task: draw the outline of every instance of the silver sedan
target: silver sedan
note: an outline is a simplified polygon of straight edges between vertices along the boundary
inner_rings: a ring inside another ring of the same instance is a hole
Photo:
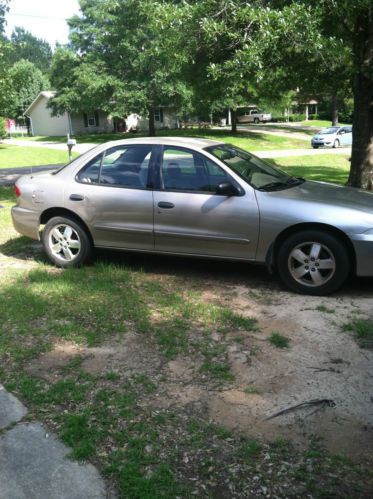
[[[373,276],[373,194],[361,190],[292,177],[243,150],[224,143],[194,138],[139,138],[106,143],[91,150],[58,171],[22,176],[15,185],[17,205],[12,208],[13,223],[19,233],[42,241],[47,255],[54,264],[61,267],[78,266],[88,260],[94,248],[108,248],[142,252],[236,260],[266,264],[270,271],[276,271],[285,285],[293,291],[315,295],[327,294],[337,290],[351,273],[361,276]]]

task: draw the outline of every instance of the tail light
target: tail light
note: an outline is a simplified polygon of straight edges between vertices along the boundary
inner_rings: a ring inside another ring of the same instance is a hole
[[[16,185],[18,184],[14,184],[14,192],[16,196],[17,197],[21,196],[21,192],[18,186]]]

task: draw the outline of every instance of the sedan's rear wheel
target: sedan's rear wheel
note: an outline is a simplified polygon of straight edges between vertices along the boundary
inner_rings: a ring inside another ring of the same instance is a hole
[[[350,261],[348,253],[342,242],[333,235],[326,232],[309,230],[300,232],[289,237],[280,247],[277,261],[280,278],[286,286],[292,290],[303,294],[318,295],[322,295],[331,293],[335,291],[341,286],[348,276],[350,269]]]
[[[54,217],[47,222],[43,232],[42,239],[45,252],[51,261],[56,265],[64,268],[82,265],[90,256],[92,248],[91,242],[84,228],[78,222],[66,217]]]

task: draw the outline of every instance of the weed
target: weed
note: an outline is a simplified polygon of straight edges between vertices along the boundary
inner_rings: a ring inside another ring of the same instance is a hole
[[[224,362],[205,361],[202,365],[201,371],[208,372],[211,376],[217,380],[222,381],[234,381],[234,375],[230,371],[230,367],[228,363]]]
[[[257,394],[259,393],[259,389],[257,387],[253,386],[249,386],[245,388],[244,391],[247,394]]]
[[[335,309],[333,309],[329,308],[322,304],[321,304],[316,307],[316,310],[324,313],[333,314],[335,313]]]
[[[253,457],[257,456],[261,451],[262,450],[262,446],[259,441],[258,441],[254,439],[248,439],[238,448],[237,455],[245,461],[251,461]]]
[[[230,329],[234,328],[243,330],[248,331],[253,331],[256,329],[257,321],[255,318],[250,318],[234,312],[228,308],[221,308],[220,315],[222,324],[221,329]]]
[[[278,348],[288,348],[289,346],[289,339],[281,334],[277,332],[273,332],[269,338],[268,339],[272,345],[276,346]]]
[[[342,326],[342,330],[348,332],[352,332],[356,340],[360,347],[373,349],[373,320],[369,319],[357,319],[353,321]]]

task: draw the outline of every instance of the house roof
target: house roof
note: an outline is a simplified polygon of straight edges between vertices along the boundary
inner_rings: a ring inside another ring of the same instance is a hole
[[[52,91],[43,91],[38,94],[38,95],[26,110],[25,109],[24,115],[29,115],[33,108],[43,97],[47,99],[48,100],[55,96],[56,92]]]

